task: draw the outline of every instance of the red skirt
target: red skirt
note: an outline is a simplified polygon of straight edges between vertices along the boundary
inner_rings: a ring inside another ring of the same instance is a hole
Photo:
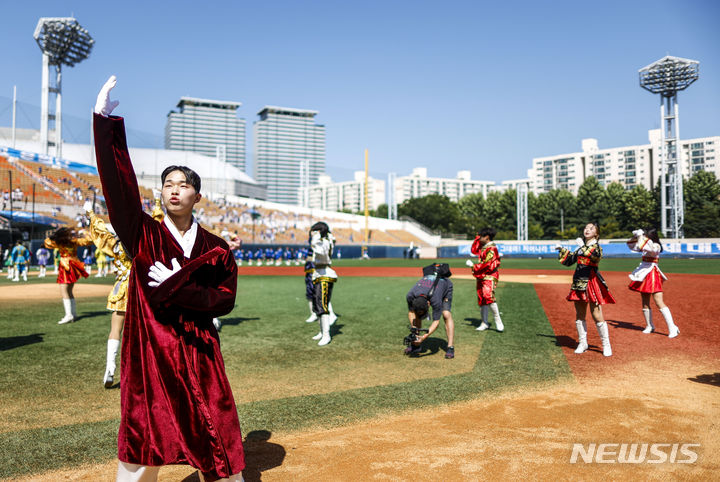
[[[657,267],[653,267],[653,268],[642,281],[632,281],[628,286],[629,289],[641,293],[655,293],[663,291],[662,286],[664,280],[663,279]]]
[[[69,269],[67,269],[60,263],[57,280],[57,284],[74,284],[81,276],[86,278],[90,275],[84,270],[84,265],[77,259],[70,258],[68,261]]]
[[[589,280],[585,291],[577,290],[571,290],[566,299],[569,301],[574,301],[591,302],[599,305],[610,304],[614,304],[615,301],[607,288],[598,278],[594,273],[592,273]]]

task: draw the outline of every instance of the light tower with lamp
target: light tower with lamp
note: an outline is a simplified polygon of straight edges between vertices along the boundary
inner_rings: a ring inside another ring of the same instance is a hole
[[[33,36],[43,53],[42,68],[41,115],[41,127],[40,132],[41,138],[42,154],[49,155],[49,145],[55,145],[55,157],[62,157],[62,120],[61,71],[62,65],[73,66],[88,57],[92,48],[94,41],[87,31],[73,17],[57,18],[44,17],[39,19]],[[49,113],[49,93],[56,94],[54,114]],[[54,142],[48,138],[50,120],[54,121],[55,133]],[[50,86],[50,67],[54,67],[55,75],[55,84]]]
[[[684,210],[682,170],[680,155],[679,136],[679,119],[677,97],[678,92],[685,89],[699,78],[699,61],[667,56],[639,70],[640,86],[653,93],[661,95],[661,150],[660,154],[661,204],[661,228],[664,235],[674,238],[683,238]]]

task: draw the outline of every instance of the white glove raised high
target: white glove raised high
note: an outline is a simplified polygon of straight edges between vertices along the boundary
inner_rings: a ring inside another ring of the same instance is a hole
[[[172,269],[167,267],[159,261],[155,262],[150,268],[148,275],[153,281],[148,282],[148,286],[153,287],[157,287],[181,269],[179,263],[175,257],[171,261]]]
[[[89,213],[93,212],[93,204],[92,200],[88,199],[84,201],[83,208],[84,211]]]
[[[581,247],[585,245],[585,242],[583,238],[582,237],[578,237],[577,239],[576,237],[576,242],[579,247]]]
[[[162,198],[162,191],[154,188],[152,190],[153,196],[155,200],[158,200]]]
[[[561,244],[558,243],[554,245],[554,249],[558,251],[562,250],[563,248]]]
[[[472,268],[474,265],[473,261],[469,259],[467,259],[465,265]]]
[[[119,101],[110,101],[109,96],[110,92],[115,86],[117,82],[116,78],[113,74],[104,85],[99,92],[94,110],[94,112],[105,117],[109,116],[119,103]]]
[[[632,234],[636,237],[642,236],[644,233],[645,232],[641,229],[637,229],[633,231],[632,230]]]

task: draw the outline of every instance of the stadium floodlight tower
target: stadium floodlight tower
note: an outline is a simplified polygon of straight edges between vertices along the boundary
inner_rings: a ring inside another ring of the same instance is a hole
[[[62,65],[73,66],[88,57],[92,48],[94,41],[85,28],[80,26],[76,19],[71,17],[59,18],[44,17],[39,19],[33,36],[43,53],[42,68],[41,115],[41,135],[42,153],[48,155],[49,145],[55,145],[55,157],[62,157],[62,118],[61,73]],[[54,115],[49,112],[49,93],[56,94]],[[48,140],[49,124],[50,120],[54,121],[55,133],[54,141]],[[50,86],[50,69],[51,65],[55,71],[55,84]]]
[[[525,182],[518,183],[516,188],[517,220],[517,241],[528,241],[528,184]]]
[[[684,210],[682,172],[679,141],[679,119],[677,97],[678,92],[685,89],[699,78],[699,61],[667,56],[639,70],[639,79],[641,87],[653,93],[661,95],[661,149],[660,153],[661,179],[661,228],[664,235],[675,238],[683,238]]]

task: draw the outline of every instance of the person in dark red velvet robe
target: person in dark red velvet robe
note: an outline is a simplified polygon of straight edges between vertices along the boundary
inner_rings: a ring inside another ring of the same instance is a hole
[[[188,464],[198,469],[205,480],[242,480],[241,472],[245,465],[240,426],[236,407],[225,369],[213,318],[229,313],[234,307],[237,285],[237,269],[232,252],[225,241],[197,225],[192,215],[192,208],[200,199],[200,178],[190,168],[174,165],[163,172],[162,198],[168,214],[161,224],[143,212],[137,181],[128,153],[123,118],[109,115],[118,103],[109,101],[109,93],[117,81],[113,75],[100,91],[94,115],[95,144],[98,168],[111,222],[129,255],[133,257],[121,358],[121,418],[118,440],[118,480],[156,480],[159,465]]]

